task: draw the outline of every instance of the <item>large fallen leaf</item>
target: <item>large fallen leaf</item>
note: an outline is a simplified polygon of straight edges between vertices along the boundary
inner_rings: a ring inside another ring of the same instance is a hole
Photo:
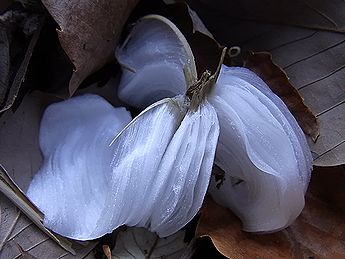
[[[120,258],[151,259],[155,258],[178,259],[182,256],[184,252],[187,245],[184,241],[185,231],[180,231],[173,235],[166,238],[160,238],[155,234],[143,228],[128,228],[124,231],[120,231],[118,234],[115,247],[112,252],[113,258]]]
[[[58,34],[61,45],[75,66],[75,70],[71,78],[69,85],[69,89],[71,96],[83,80],[92,73],[98,70],[104,65],[114,58],[114,53],[122,28],[126,21],[131,11],[139,0],[128,0],[124,1],[120,0],[109,1],[105,0],[98,1],[86,0],[88,1],[66,0],[61,1],[53,0],[42,0],[43,3],[46,7],[59,26]]]
[[[93,246],[88,246],[84,247],[81,245],[77,245],[75,251],[77,255],[74,256],[62,248],[39,229],[17,208],[0,191],[0,213],[1,217],[0,232],[0,258],[67,258],[83,258],[90,253],[90,259],[93,258],[90,252]]]
[[[313,155],[315,165],[326,166],[345,164],[345,89],[343,84],[345,77],[345,54],[344,50],[345,42],[345,33],[338,33],[329,31],[315,30],[291,26],[278,25],[262,22],[253,22],[231,18],[227,9],[215,11],[198,3],[198,1],[194,1],[192,7],[196,10],[216,39],[222,44],[232,46],[237,45],[241,47],[243,51],[247,50],[258,51],[269,51],[275,63],[284,69],[292,85],[297,89],[304,99],[305,104],[311,109],[318,119],[320,124],[320,135],[316,142],[310,141],[310,145]],[[338,14],[339,10],[344,9],[344,1],[336,5],[330,4],[328,8],[330,13]],[[229,1],[236,7],[237,1]]]
[[[209,236],[212,240],[216,248],[224,255],[230,258],[345,258],[345,205],[344,201],[345,197],[345,171],[343,166],[327,168],[316,168],[312,176],[311,184],[307,193],[306,206],[302,213],[294,223],[286,229],[277,233],[271,234],[259,235],[243,232],[241,229],[241,224],[239,220],[231,211],[216,204],[211,198],[207,198],[202,209],[201,216],[197,230],[197,236]]]
[[[344,1],[340,0],[325,1],[321,0],[308,0],[304,1],[294,0],[283,0],[279,1],[271,0],[262,1],[250,0],[233,1],[225,0],[200,0],[208,5],[208,7],[224,12],[226,9],[227,14],[233,18],[237,18],[260,21],[264,21],[272,23],[277,23],[295,25],[311,28],[345,32],[344,10],[345,6]]]

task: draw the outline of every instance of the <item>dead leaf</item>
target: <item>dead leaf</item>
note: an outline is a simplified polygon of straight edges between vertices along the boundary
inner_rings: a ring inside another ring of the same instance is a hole
[[[264,80],[274,93],[280,97],[288,107],[290,111],[294,116],[298,123],[305,133],[311,137],[315,142],[319,135],[319,125],[317,120],[315,116],[309,108],[304,104],[303,99],[295,88],[291,84],[288,79],[287,76],[280,67],[273,63],[271,54],[267,52],[249,52],[244,55],[244,62],[243,66],[251,70]]]
[[[193,27],[193,32],[194,34],[197,30],[198,31],[204,34],[213,39],[214,39],[213,35],[211,33],[206,27],[200,18],[194,10],[193,10],[187,5],[189,15],[192,21]]]
[[[84,247],[81,245],[77,245],[75,250],[77,256],[73,256],[68,252],[62,248],[40,230],[25,216],[0,192],[1,225],[0,223],[0,258],[39,258],[83,258],[90,253],[93,246]]]
[[[205,201],[197,231],[197,236],[210,236],[215,246],[221,253],[230,258],[345,258],[345,206],[344,202],[345,196],[345,171],[343,166],[327,168],[316,168],[313,173],[306,199],[306,206],[302,213],[292,225],[285,230],[272,234],[257,235],[241,231],[241,224],[239,219],[229,210],[218,205],[209,196]]]
[[[92,73],[98,70],[104,65],[114,58],[114,53],[122,28],[126,21],[131,11],[139,0],[129,0],[123,1],[119,0],[113,1],[108,1],[104,0],[95,2],[93,1],[75,1],[66,0],[62,1],[48,0],[42,0],[43,3],[58,24],[60,28],[57,32],[59,37],[60,43],[72,62],[75,66],[75,70],[71,78],[69,85],[69,89],[71,96],[75,91],[83,80]]]
[[[109,246],[107,245],[103,245],[102,247],[104,254],[107,258],[108,259],[112,259],[112,254]]]
[[[36,257],[32,256],[29,252],[25,251],[24,250],[19,244],[16,244],[20,252],[20,254],[19,258],[26,259],[37,259]]]
[[[313,0],[297,1],[285,0],[281,1],[269,0],[264,1],[246,0],[237,1],[221,0],[200,0],[208,6],[208,8],[215,9],[221,12],[226,12],[229,17],[238,18],[263,22],[276,23],[301,26],[309,28],[345,32],[344,12],[345,4],[343,0],[334,0],[330,2],[326,2],[321,0]]]
[[[271,53],[273,62],[285,71],[291,83],[299,92],[303,98],[305,103],[315,114],[320,124],[320,135],[316,143],[309,142],[313,155],[315,165],[326,166],[345,164],[345,92],[343,84],[345,77],[344,69],[345,65],[345,33],[340,33],[302,28],[297,27],[247,21],[231,17],[227,12],[232,10],[215,11],[198,4],[198,0],[193,2],[192,8],[196,10],[210,31],[221,44],[230,46],[239,45],[243,51],[250,50],[256,52],[267,51]],[[344,4],[343,2],[338,5],[329,4],[329,13],[337,14]],[[230,1],[235,7],[237,2]]]
[[[18,186],[19,186],[25,193],[34,175],[38,170],[42,162],[42,158],[39,147],[38,140],[38,136],[40,121],[42,115],[47,105],[57,100],[57,98],[37,92],[34,92],[26,96],[19,107],[16,111],[9,110],[2,115],[0,119],[0,135],[2,136],[0,139],[0,162]]]
[[[1,59],[0,68],[0,113],[10,108],[13,104],[17,96],[23,81],[34,49],[40,34],[41,29],[44,22],[44,17],[34,13],[27,13],[23,10],[15,11],[9,10],[9,11],[1,15],[2,19],[0,19],[0,61]],[[29,26],[30,21],[36,23],[34,26]],[[26,40],[27,36],[30,36],[30,40]],[[32,31],[26,31],[28,30],[34,30]]]
[[[159,238],[156,234],[149,231],[143,228],[128,228],[124,231],[121,231],[118,233],[115,247],[112,252],[114,258],[135,258],[139,259],[142,258],[149,259],[154,258],[179,259],[182,255],[187,246],[187,245],[184,241],[185,231],[180,231],[175,234],[165,238]]]

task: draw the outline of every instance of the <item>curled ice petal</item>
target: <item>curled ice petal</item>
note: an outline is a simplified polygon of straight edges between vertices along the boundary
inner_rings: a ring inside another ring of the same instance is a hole
[[[159,19],[149,18],[152,16],[147,16],[137,23],[125,42],[116,52],[116,56],[119,62],[122,66],[122,75],[120,84],[118,90],[118,95],[120,99],[133,106],[140,108],[145,108],[149,105],[163,98],[169,97],[173,97],[178,94],[183,94],[186,90],[186,81],[183,71],[184,66],[188,66],[194,76],[196,74],[196,70],[191,50],[184,37],[170,21],[164,18],[159,16]],[[150,91],[146,91],[149,87]]]
[[[264,81],[253,72],[248,69],[240,67],[229,67],[223,66],[223,73],[228,75],[230,77],[222,76],[221,80],[232,80],[232,77],[238,77],[251,85],[261,92],[264,95],[258,95],[258,98],[265,99],[265,95],[272,102],[266,101],[266,105],[270,110],[273,115],[279,122],[281,124],[293,145],[295,156],[299,159],[297,159],[299,170],[299,174],[302,179],[302,182],[304,186],[304,191],[306,192],[310,178],[310,174],[312,165],[312,156],[304,134],[302,130],[299,126],[296,120],[284,103],[278,96],[274,94]],[[257,94],[257,92],[249,86],[249,89],[252,89],[253,94]]]
[[[193,218],[201,206],[208,186],[219,133],[217,114],[207,101],[195,111],[189,111],[186,97],[180,96],[170,99],[165,99],[152,105],[127,124],[130,119],[129,113],[123,108],[115,109],[102,98],[92,95],[85,95],[52,105],[48,108],[43,116],[40,133],[40,143],[44,157],[44,163],[28,188],[28,196],[45,214],[44,225],[61,235],[80,240],[94,239],[112,231],[122,225],[146,227],[162,236],[166,236],[176,232]]]
[[[27,194],[30,199],[40,208],[45,215],[45,225],[56,232],[71,237],[82,236],[93,230],[97,219],[101,218],[105,205],[104,198],[109,190],[107,186],[107,172],[104,170],[109,162],[103,148],[110,144],[112,140],[127,124],[131,119],[130,113],[123,108],[114,108],[101,97],[94,95],[83,95],[66,101],[53,104],[46,109],[41,122],[39,141],[44,158],[44,163],[31,182]]]
[[[155,198],[155,209],[151,219],[151,230],[157,232],[163,236],[167,236],[173,233],[178,229],[182,227],[192,219],[200,209],[209,184],[219,132],[219,126],[217,116],[213,107],[205,100],[196,111],[188,111],[180,126],[176,132],[165,153],[159,168],[159,173],[163,175],[168,173],[169,179],[161,190],[165,195],[156,193]]]
[[[216,110],[218,115],[221,128],[215,163],[225,171],[225,179],[218,189],[213,178],[209,189],[212,196],[217,202],[230,208],[241,218],[245,230],[257,232],[278,230],[287,226],[299,215],[304,205],[304,193],[309,181],[311,169],[311,156],[304,138],[301,142],[301,131],[296,121],[291,119],[291,115],[285,105],[277,105],[271,100],[273,93],[266,87],[266,93],[269,97],[259,91],[266,86],[262,81],[257,80],[262,86],[254,87],[245,76],[249,75],[255,79],[255,75],[248,71],[229,68],[223,66],[214,91],[209,100]],[[240,77],[238,72],[245,73]],[[231,71],[235,71],[234,76]]]

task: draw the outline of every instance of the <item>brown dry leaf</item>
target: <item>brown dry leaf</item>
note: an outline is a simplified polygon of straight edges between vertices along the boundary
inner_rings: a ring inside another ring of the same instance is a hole
[[[104,255],[108,258],[106,259],[110,259],[112,258],[112,254],[109,246],[107,245],[103,245],[102,247]]]
[[[336,31],[341,32],[345,32],[345,22],[344,18],[345,2],[341,0],[324,1],[322,0],[292,0],[283,0],[279,1],[271,0],[262,1],[250,0],[244,0],[238,1],[232,0],[200,0],[210,8],[215,9],[222,12],[226,11],[228,15],[234,18],[237,18],[275,23],[294,25],[310,28]]]
[[[19,258],[24,259],[38,259],[29,253],[31,252],[25,251],[18,243],[17,245],[17,246],[20,252],[20,254]]]
[[[21,213],[19,209],[15,207],[13,203],[9,200],[0,192],[0,211],[1,219],[0,230],[0,258],[63,258],[83,258],[90,253],[93,246],[84,247],[80,245],[76,245],[75,248],[76,255],[74,256],[62,248],[40,230],[25,216]]]
[[[253,71],[264,80],[274,93],[282,99],[296,119],[303,131],[313,139],[315,142],[319,135],[319,125],[317,120],[315,116],[309,108],[304,104],[303,99],[295,88],[291,84],[288,79],[287,76],[280,67],[273,63],[271,54],[267,52],[249,52],[244,55],[244,62],[243,66]]]
[[[159,238],[156,234],[151,232],[144,228],[131,227],[123,231],[119,231],[117,236],[115,248],[113,249],[112,254],[114,259],[131,258],[142,258],[151,259],[155,258],[176,259],[180,259],[186,249],[187,245],[184,241],[185,231],[182,230],[170,236],[163,238]]]
[[[345,88],[343,83],[345,79],[345,50],[345,33],[340,33],[302,28],[297,27],[254,22],[231,18],[226,9],[215,12],[195,1],[193,6],[208,28],[220,43],[229,46],[239,45],[243,51],[249,50],[257,52],[266,51],[270,52],[274,63],[285,71],[291,83],[299,92],[303,98],[305,103],[315,114],[320,124],[320,135],[316,142],[309,141],[314,160],[314,165],[321,166],[329,166],[345,164]],[[340,2],[338,6],[328,5],[337,13],[345,4]]]
[[[291,226],[284,230],[273,234],[258,235],[244,232],[241,229],[241,224],[239,219],[229,210],[215,203],[209,196],[205,201],[197,230],[197,236],[209,236],[212,240],[215,246],[221,253],[230,258],[345,258],[345,205],[344,201],[345,197],[345,171],[343,166],[328,168],[316,168],[313,173],[311,183],[306,198],[306,206],[299,217]]]
[[[71,96],[75,91],[83,80],[92,73],[98,70],[104,65],[114,58],[114,53],[122,28],[126,21],[130,13],[135,6],[138,0],[128,0],[124,1],[120,0],[106,1],[108,0],[94,1],[90,0],[86,1],[66,0],[61,1],[51,0],[42,0],[43,3],[58,24],[61,29],[57,31],[59,37],[60,43],[74,65],[75,69],[69,84],[69,89]]]

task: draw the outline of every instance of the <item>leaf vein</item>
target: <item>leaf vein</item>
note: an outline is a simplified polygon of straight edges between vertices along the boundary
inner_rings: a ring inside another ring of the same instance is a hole
[[[314,159],[315,160],[316,160],[322,156],[332,151],[336,148],[345,143],[345,140],[342,140],[341,142],[333,146],[333,147],[326,151],[321,154]]]
[[[292,66],[296,64],[311,58],[317,55],[327,51],[328,50],[338,46],[344,43],[345,41],[345,40],[341,40],[341,41],[336,43],[317,52],[312,54],[297,61],[291,63],[283,68],[283,69],[287,69]]]
[[[345,64],[324,76],[312,81],[312,82],[307,83],[298,88],[298,90],[300,90],[308,86],[317,82],[319,82],[331,76],[337,72],[338,72],[345,68]]]

